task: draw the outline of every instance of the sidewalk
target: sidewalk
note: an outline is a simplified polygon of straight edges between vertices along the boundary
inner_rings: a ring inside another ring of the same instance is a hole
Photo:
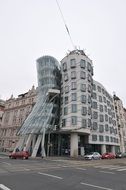
[[[8,157],[9,153],[10,152],[0,152],[0,156],[4,156]]]

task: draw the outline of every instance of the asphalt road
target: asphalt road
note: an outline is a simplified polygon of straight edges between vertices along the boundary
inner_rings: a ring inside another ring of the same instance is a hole
[[[62,158],[38,159],[20,160],[16,159],[12,159],[1,157],[0,160],[0,190],[101,190],[126,190],[126,159],[102,160],[97,161],[95,160],[89,161],[77,160],[73,160]]]

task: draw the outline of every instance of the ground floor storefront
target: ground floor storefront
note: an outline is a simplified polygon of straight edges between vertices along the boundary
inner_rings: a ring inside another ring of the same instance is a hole
[[[119,146],[110,145],[100,144],[89,144],[89,136],[87,135],[71,134],[57,134],[51,133],[53,134],[47,134],[45,137],[45,150],[46,156],[69,156],[73,157],[82,156],[90,152],[98,152],[101,154],[105,153],[106,152],[112,152],[114,153],[119,151]],[[40,145],[37,153],[37,157],[41,155],[41,143]]]

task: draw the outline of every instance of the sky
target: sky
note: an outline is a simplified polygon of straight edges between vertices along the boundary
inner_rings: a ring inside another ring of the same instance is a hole
[[[20,94],[27,92],[34,84],[37,88],[37,83],[36,60],[43,55],[49,55],[55,57],[59,62],[64,57],[68,51],[72,51],[74,48],[65,29],[64,23],[57,5],[56,0],[0,0],[0,99],[8,99],[13,94],[15,98]],[[58,0],[61,9],[64,17],[65,22],[69,29],[73,43],[77,48],[84,49],[85,52],[93,62],[94,70],[94,79],[102,84],[112,96],[114,91],[116,94],[123,102],[124,107],[126,107],[126,88],[125,84],[126,80],[126,8],[126,0]]]

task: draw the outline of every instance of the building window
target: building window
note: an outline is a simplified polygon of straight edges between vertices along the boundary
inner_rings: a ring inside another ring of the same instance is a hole
[[[106,142],[109,142],[109,136],[105,136],[106,140]]]
[[[71,120],[72,125],[77,125],[77,117],[75,116],[73,116],[72,115]]]
[[[95,99],[97,99],[97,94],[93,92],[92,94],[92,98]]]
[[[102,88],[102,93],[105,94],[104,88],[103,90]]]
[[[106,103],[106,97],[103,97],[104,103]]]
[[[105,124],[105,131],[109,131],[109,127],[108,124]]]
[[[86,92],[86,84],[81,84],[81,91]]]
[[[103,112],[103,105],[99,105],[99,108],[100,112]]]
[[[75,79],[76,77],[76,71],[72,71],[71,74],[71,79]]]
[[[91,115],[91,107],[88,107],[88,115]]]
[[[82,103],[86,103],[86,95],[81,95],[81,101]]]
[[[98,112],[94,111],[93,114],[93,119],[97,119],[98,117]]]
[[[104,137],[101,135],[99,135],[99,141],[103,141],[102,142],[104,141]]]
[[[88,76],[88,81],[91,82],[91,77],[89,73]]]
[[[88,127],[91,128],[91,119],[88,119]]]
[[[99,114],[101,115],[99,115],[100,122],[104,122],[104,115]]]
[[[80,62],[80,67],[85,69],[86,65],[86,64],[85,60],[81,59]]]
[[[82,107],[82,115],[87,115],[87,107]]]
[[[66,125],[66,119],[63,119],[62,122],[62,127],[65,127]]]
[[[111,111],[112,110],[108,109],[108,113],[111,117]]]
[[[87,120],[86,119],[82,119],[82,128],[87,128]]]
[[[73,106],[71,108],[71,112],[74,113],[78,112],[77,111],[77,105],[75,104],[70,105]]]
[[[68,104],[68,97],[67,95],[64,99],[64,103],[67,104]]]
[[[113,137],[110,137],[110,141],[113,142],[114,138],[113,140]]]
[[[109,124],[113,123],[112,122],[112,118],[110,116],[109,118]]]
[[[110,127],[110,133],[112,134],[114,132],[114,128],[112,127]]]
[[[92,107],[93,109],[97,109],[97,102],[92,101],[94,102],[92,102]]]
[[[110,106],[110,101],[107,100],[107,105]]]
[[[66,71],[67,69],[67,65],[65,61],[63,64],[63,71]]]
[[[88,84],[88,92],[91,92],[91,85]]]
[[[103,125],[99,125],[99,132],[102,133],[104,132],[104,126]]]
[[[93,122],[93,130],[97,130],[98,128],[97,122]]]
[[[68,74],[64,74],[64,81],[67,81],[68,79]]]
[[[92,135],[92,141],[97,141],[97,135]]]
[[[87,66],[87,68],[90,73],[91,70],[91,65],[88,61]]]
[[[93,84],[93,90],[96,91],[96,86],[97,85]]]
[[[72,82],[71,85],[71,89],[73,90],[77,88],[76,82]]]
[[[76,93],[72,93],[71,95],[71,99],[72,101],[76,101],[77,99],[77,94]]]
[[[77,67],[76,66],[76,60],[75,59],[71,59],[70,62],[70,64],[71,68]]]
[[[88,95],[88,103],[91,104],[91,97],[92,96]]]
[[[107,112],[107,106],[106,105],[104,106],[105,112]]]
[[[99,96],[99,102],[102,102],[102,96]]]
[[[85,79],[86,77],[86,73],[83,71],[81,71],[80,76],[81,79]]]
[[[65,86],[65,93],[68,93],[69,91],[69,86]]]
[[[64,107],[64,115],[67,115],[68,113],[68,107]]]
[[[99,86],[97,86],[98,92],[101,92],[101,87]]]
[[[106,123],[108,120],[108,116],[109,115],[105,114],[105,119]]]

